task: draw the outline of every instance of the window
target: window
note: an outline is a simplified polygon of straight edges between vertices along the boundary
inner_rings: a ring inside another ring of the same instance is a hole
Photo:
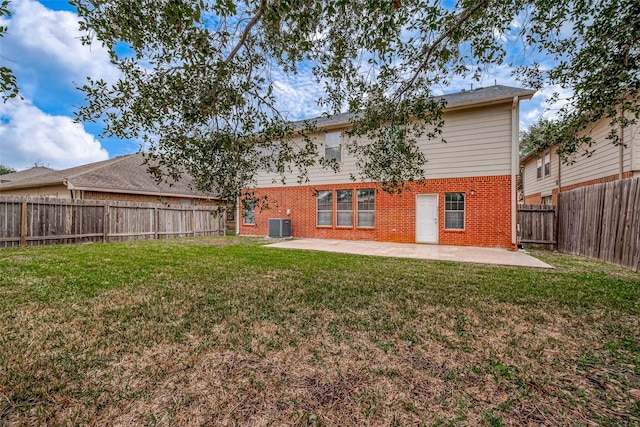
[[[361,189],[357,191],[357,227],[375,227],[375,189]]]
[[[323,190],[317,192],[317,226],[332,226],[333,202],[332,197],[334,193],[330,190]]]
[[[537,177],[538,179],[542,178],[542,159],[543,158],[539,157],[537,159]]]
[[[542,197],[542,204],[545,205],[552,205],[552,196],[548,195],[550,196],[546,196]]]
[[[341,159],[341,132],[331,132],[325,134],[325,160],[335,160],[340,163]]]
[[[337,227],[351,227],[353,224],[353,190],[336,190],[337,208]]]
[[[464,222],[465,208],[464,203],[465,193],[445,193],[445,229],[454,230],[464,230]]]
[[[550,151],[546,151],[544,155],[544,175],[546,176],[550,175]]]
[[[243,217],[243,223],[246,225],[254,225],[255,223],[255,204],[253,200],[245,200],[244,202]]]

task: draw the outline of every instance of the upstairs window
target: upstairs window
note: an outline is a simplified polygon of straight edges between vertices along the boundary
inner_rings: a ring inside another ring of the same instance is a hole
[[[341,132],[331,132],[325,134],[325,160],[334,160],[341,163],[341,138],[342,140]]]
[[[542,178],[542,158],[538,157],[536,162],[537,170],[537,177],[538,179]]]
[[[544,175],[546,176],[550,175],[550,151],[546,151],[544,155]]]

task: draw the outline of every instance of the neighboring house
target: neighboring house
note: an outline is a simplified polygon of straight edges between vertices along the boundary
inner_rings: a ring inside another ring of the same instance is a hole
[[[594,144],[589,148],[590,156],[582,155],[578,152],[571,156],[569,164],[563,162],[556,153],[556,145],[541,152],[533,152],[523,157],[520,162],[523,169],[523,200],[525,204],[557,204],[557,192],[567,191],[578,187],[611,181],[634,176],[640,176],[640,126],[636,124],[619,131],[622,144],[618,146],[614,145],[607,137],[611,129],[608,121],[603,119],[589,127],[585,132],[589,132]]]
[[[141,153],[118,157],[108,160],[57,171],[51,169],[38,167],[1,176],[0,195],[29,196],[40,196],[70,199],[81,199],[159,203],[174,205],[210,205],[221,204],[221,201],[212,196],[191,189],[189,176],[184,176],[180,181],[172,183],[157,183],[148,170]]]
[[[26,170],[8,173],[9,174],[0,175],[0,183],[2,183],[31,178],[51,172],[55,170],[46,167],[38,166],[33,166],[35,167]]]
[[[426,183],[410,185],[410,190],[399,195],[386,193],[374,182],[352,182],[350,174],[358,175],[354,159],[345,148],[348,138],[344,132],[350,126],[348,114],[316,119],[318,151],[328,158],[336,158],[342,167],[339,173],[314,168],[309,171],[309,184],[295,185],[295,176],[287,178],[288,185],[275,184],[272,176],[261,176],[255,189],[257,196],[268,196],[270,210],[245,210],[239,217],[237,232],[244,235],[267,235],[269,218],[290,218],[293,237],[387,241],[516,248],[516,192],[518,170],[519,101],[533,97],[534,91],[497,85],[443,96],[445,102],[443,137],[446,141],[422,139],[419,143],[426,156]]]

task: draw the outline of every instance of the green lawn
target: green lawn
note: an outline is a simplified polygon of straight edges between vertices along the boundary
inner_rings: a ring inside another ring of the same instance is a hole
[[[594,261],[547,252],[533,254],[558,268],[553,271],[284,250],[263,247],[264,241],[233,237],[0,250],[0,425],[383,425],[637,425],[640,421],[640,403],[630,397],[630,390],[640,389],[640,275]]]

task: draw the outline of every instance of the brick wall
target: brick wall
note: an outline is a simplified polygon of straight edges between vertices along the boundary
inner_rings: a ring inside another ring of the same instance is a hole
[[[374,183],[352,183],[329,185],[277,187],[256,190],[256,196],[268,196],[269,210],[255,211],[255,225],[240,224],[240,234],[267,236],[269,218],[292,218],[292,236],[297,237],[402,242],[411,243],[415,242],[415,203],[417,194],[438,194],[438,206],[439,244],[450,245],[500,247],[513,248],[511,241],[511,176],[503,176],[441,179],[428,180],[424,185],[412,184],[410,190],[398,195],[391,195],[381,191]],[[354,215],[356,207],[356,189],[376,188],[375,228],[360,228],[355,226],[355,215],[353,227],[336,227],[335,203],[335,190],[344,189],[354,189]],[[465,230],[444,230],[444,201],[446,192],[465,192]],[[334,190],[334,213],[333,226],[325,227],[316,227],[316,190]]]
[[[526,204],[537,205],[542,204],[542,198],[541,193],[533,193],[535,194],[526,195],[524,198],[524,204]]]

